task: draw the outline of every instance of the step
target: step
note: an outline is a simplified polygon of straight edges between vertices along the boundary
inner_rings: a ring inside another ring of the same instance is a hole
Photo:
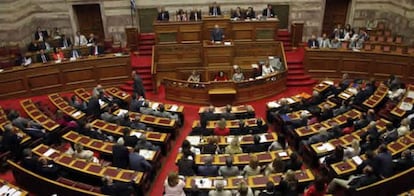
[[[288,70],[288,76],[290,75],[294,75],[303,74],[301,75],[305,74],[305,72],[302,68],[302,70]]]
[[[292,46],[292,43],[290,42],[283,42],[284,47],[291,46]]]
[[[298,81],[289,81],[285,84],[290,87],[294,86],[296,87],[303,86],[301,87],[308,86],[316,84],[316,81],[311,79],[312,80]]]
[[[289,70],[299,70],[297,69],[302,70],[304,69],[304,66],[301,64],[292,64],[288,63],[288,66],[287,66]]]
[[[312,78],[308,75],[288,75],[287,78],[288,81],[293,81],[308,80]]]
[[[137,69],[144,70],[148,70],[149,69],[150,70],[151,69],[151,65],[131,65],[132,68]]]
[[[288,30],[289,29],[279,29],[277,33],[278,36],[290,36],[290,34]]]
[[[287,41],[291,42],[291,38],[289,37],[278,36],[276,40],[277,41]]]
[[[140,67],[136,68],[133,69],[141,76],[150,75],[151,75],[151,67],[150,65],[149,69],[144,69]]]
[[[141,50],[143,51],[139,51],[139,55],[142,56],[152,56],[152,51],[150,50]]]
[[[155,45],[155,40],[141,40],[140,42],[139,40],[139,45]]]
[[[286,46],[285,48],[284,46],[284,51],[292,51],[292,47],[290,46]]]
[[[140,45],[139,47],[138,45],[138,50],[152,50],[153,45]]]
[[[120,86],[120,89],[127,92],[132,93],[133,91],[133,90],[132,86],[125,85],[121,85],[123,86]],[[150,87],[148,87],[144,86],[145,91],[151,91],[153,90],[152,86]]]

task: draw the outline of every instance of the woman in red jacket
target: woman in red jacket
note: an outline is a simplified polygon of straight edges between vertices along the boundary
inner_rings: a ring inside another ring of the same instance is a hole
[[[214,134],[220,136],[226,136],[230,134],[230,129],[226,127],[226,121],[223,117],[220,121],[218,121],[216,126],[214,130]]]

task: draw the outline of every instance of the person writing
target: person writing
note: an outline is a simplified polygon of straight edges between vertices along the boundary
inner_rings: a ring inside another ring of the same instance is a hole
[[[212,42],[221,42],[224,38],[225,37],[222,29],[220,28],[218,24],[217,23],[214,27],[213,31],[211,33],[211,38]]]
[[[187,81],[190,82],[200,82],[200,75],[198,74],[197,73],[195,70],[193,70],[191,75],[188,77]]]
[[[216,75],[214,81],[227,81],[228,79],[225,75],[223,71],[219,71],[218,75]]]

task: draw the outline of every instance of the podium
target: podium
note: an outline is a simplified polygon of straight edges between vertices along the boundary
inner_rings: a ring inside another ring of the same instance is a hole
[[[204,40],[203,45],[204,66],[208,67],[219,66],[232,66],[233,64],[234,48],[234,44],[231,40],[227,40],[223,42],[213,42],[209,40]]]
[[[235,100],[237,92],[235,85],[235,83],[231,81],[226,81],[222,82],[212,82],[210,86],[209,87],[208,93],[210,102],[211,103],[215,105],[220,106],[228,104],[232,104]]]

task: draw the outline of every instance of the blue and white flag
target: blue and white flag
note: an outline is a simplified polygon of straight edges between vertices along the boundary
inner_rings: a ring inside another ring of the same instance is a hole
[[[135,0],[130,0],[130,2],[131,10],[135,11],[136,5]]]

